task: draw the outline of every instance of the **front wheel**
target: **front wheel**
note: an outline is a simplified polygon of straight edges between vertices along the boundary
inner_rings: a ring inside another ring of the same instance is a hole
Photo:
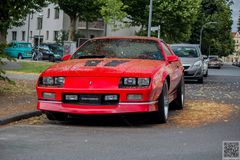
[[[154,114],[156,114],[156,121],[159,123],[166,123],[168,118],[169,107],[168,94],[168,83],[165,81],[163,85],[162,93],[161,94],[158,100],[158,111]]]
[[[199,82],[197,83],[203,84],[203,76],[201,77],[197,80]]]
[[[208,69],[204,75],[204,77],[208,77]]]

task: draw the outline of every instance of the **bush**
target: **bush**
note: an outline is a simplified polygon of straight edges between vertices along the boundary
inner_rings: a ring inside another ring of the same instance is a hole
[[[1,68],[1,66],[5,64],[6,62],[3,61],[3,58],[8,59],[6,60],[11,61],[15,59],[11,58],[4,53],[4,49],[8,47],[8,45],[4,43],[0,43],[0,81],[1,80],[7,81],[11,83],[13,82],[6,76],[5,75],[6,72]]]

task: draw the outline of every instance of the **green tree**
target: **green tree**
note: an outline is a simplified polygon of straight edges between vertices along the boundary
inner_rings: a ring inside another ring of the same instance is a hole
[[[204,26],[202,38],[202,52],[207,55],[209,54],[213,54],[221,56],[226,56],[232,53],[234,49],[234,44],[233,39],[231,33],[231,29],[232,23],[231,14],[230,3],[224,0],[217,0],[219,1],[211,0],[202,0],[201,7],[199,11],[198,17],[196,22],[194,23],[193,27],[193,31],[191,37],[190,42],[193,43],[199,44],[200,36],[200,31],[203,26]],[[208,22],[216,22],[216,24],[204,25]]]
[[[41,9],[42,7],[42,6],[46,5],[46,4],[45,0],[26,0],[22,1],[18,0],[1,0],[0,5],[0,43],[6,43],[6,39],[7,31],[10,27],[14,26],[18,26],[23,24],[23,21],[27,15],[28,13],[29,15],[30,11],[37,11]]]
[[[200,0],[173,0],[175,1],[169,0],[156,0],[155,2],[154,0],[153,19],[153,25],[158,26],[156,25],[161,25],[161,38],[165,39],[168,43],[184,42],[188,41],[190,39],[192,28],[193,23],[195,22],[198,14],[198,12],[200,5]]]
[[[13,26],[19,26],[23,24],[23,22],[27,15],[28,14],[32,11],[37,11],[41,10],[42,7],[46,5],[46,4],[45,0],[26,0],[22,1],[12,0],[1,0],[0,5],[0,66],[4,64],[2,58],[6,58],[10,60],[12,60],[3,53],[5,47],[6,48],[7,47],[6,42],[6,40],[7,30]],[[0,80],[10,80],[4,75],[5,73],[6,72],[2,69],[0,69]]]
[[[187,41],[190,37],[191,33],[192,25],[195,21],[197,16],[200,4],[200,0],[153,0],[153,9],[152,26],[156,26],[161,25],[161,38],[169,42],[180,42]],[[141,34],[146,35],[147,24],[148,21],[149,1],[143,0],[134,0],[130,1],[126,0],[121,0],[128,6],[125,10],[129,16],[127,17],[130,19],[133,26],[140,25],[142,26]]]
[[[120,0],[83,0],[79,1],[73,0],[52,0],[52,2],[54,2],[59,5],[59,6],[70,18],[70,22],[69,36],[68,40],[74,40],[74,36],[76,33],[76,24],[77,20],[81,20],[86,22],[87,24],[87,32],[88,30],[88,22],[90,22],[94,21],[98,18],[102,18],[106,21],[104,22],[110,23],[114,21],[115,20],[120,20],[125,16],[123,11],[121,10],[123,6],[124,7]]]

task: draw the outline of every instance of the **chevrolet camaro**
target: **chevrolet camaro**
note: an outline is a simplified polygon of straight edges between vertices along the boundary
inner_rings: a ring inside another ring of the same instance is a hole
[[[137,37],[102,37],[89,40],[79,47],[73,55],[68,54],[63,57],[63,62],[55,64],[41,73],[36,86],[38,99],[37,108],[45,113],[50,120],[64,120],[72,115],[120,114],[131,113],[139,113],[148,112],[154,115],[156,122],[162,123],[166,123],[168,118],[168,113],[170,105],[177,109],[182,109],[184,105],[185,92],[184,85],[184,69],[179,59],[165,42],[157,38]]]

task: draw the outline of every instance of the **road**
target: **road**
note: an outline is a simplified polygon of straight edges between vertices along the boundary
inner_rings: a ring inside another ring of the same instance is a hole
[[[236,112],[231,115],[227,121],[221,121],[193,127],[157,124],[151,124],[143,122],[139,125],[122,124],[123,119],[113,118],[106,118],[106,120],[100,122],[98,118],[86,118],[85,121],[90,119],[91,123],[84,123],[80,122],[68,123],[45,122],[38,125],[29,125],[23,124],[7,126],[0,129],[0,160],[41,160],[45,159],[54,160],[76,160],[125,160],[129,159],[134,160],[146,160],[150,159],[165,160],[205,160],[209,159],[214,160],[218,160],[222,159],[222,141],[240,141],[240,112]],[[192,82],[187,82],[186,86],[187,92],[187,99],[194,100],[207,100],[211,102],[231,104],[239,109],[240,99],[239,95],[240,77],[240,68],[234,67],[226,64],[221,70],[213,69],[209,70],[209,77],[206,78],[204,84],[196,84]],[[171,116],[177,116],[173,110]]]

